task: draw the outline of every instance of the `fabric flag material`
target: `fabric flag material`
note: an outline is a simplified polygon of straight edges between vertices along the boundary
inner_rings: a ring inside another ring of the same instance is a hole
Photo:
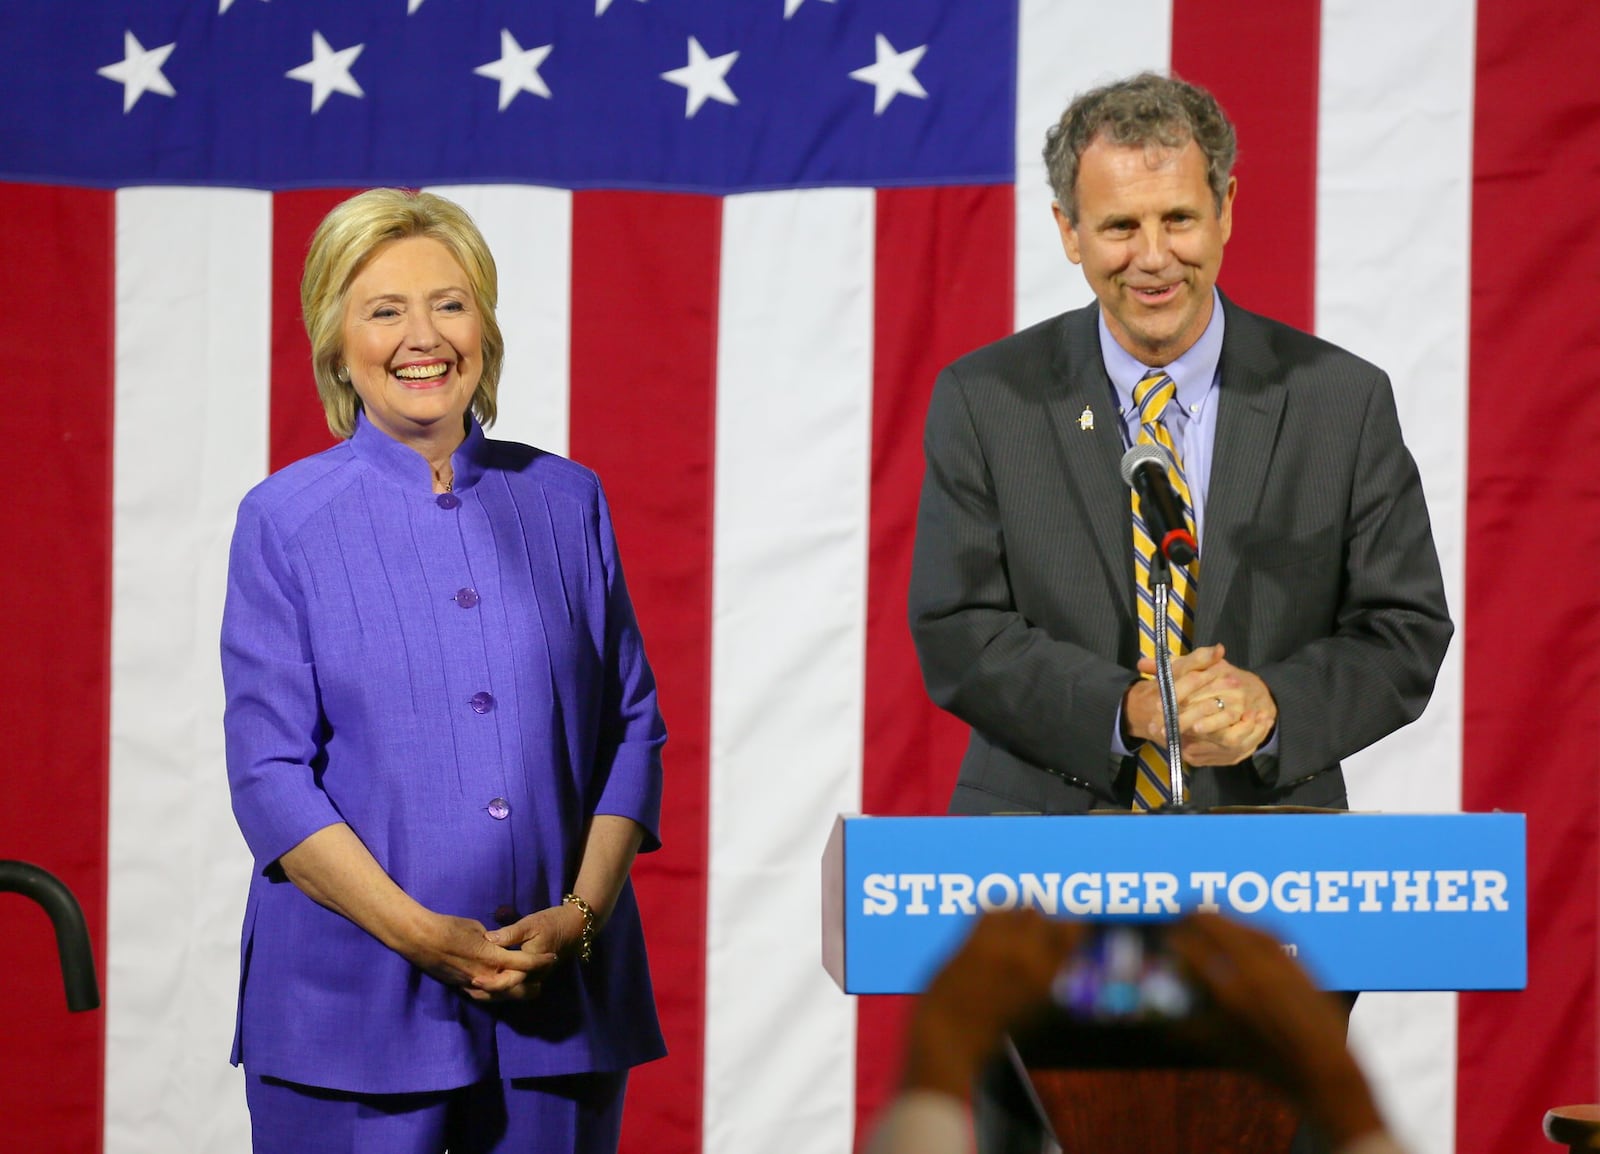
[[[939,813],[950,791],[965,731],[925,700],[904,619],[923,413],[936,369],[971,348],[1091,298],[1060,252],[1039,157],[1044,131],[1076,91],[1148,67],[1210,85],[1240,126],[1239,196],[1221,286],[1242,304],[1317,332],[1388,369],[1426,487],[1458,634],[1427,715],[1347,767],[1353,808],[1397,811],[1510,810],[1529,814],[1530,984],[1526,993],[1364,995],[1352,1029],[1398,1130],[1418,1152],[1538,1150],[1544,1108],[1597,1097],[1597,764],[1585,731],[1595,714],[1600,608],[1584,565],[1597,488],[1583,470],[1600,432],[1600,343],[1582,305],[1600,255],[1582,195],[1600,158],[1600,121],[1584,60],[1600,47],[1600,10],[1582,0],[1304,0],[1268,6],[1240,0],[569,0],[541,5],[453,0],[118,0],[94,6],[7,4],[0,16],[11,63],[0,84],[0,315],[9,320],[14,490],[2,507],[8,759],[0,777],[0,854],[51,868],[84,900],[106,991],[102,1012],[66,1015],[47,922],[18,898],[0,895],[0,1134],[8,1150],[224,1151],[248,1148],[241,1077],[227,1064],[248,856],[231,820],[222,766],[217,631],[234,506],[265,473],[328,444],[297,309],[299,267],[316,220],[352,190],[376,183],[434,187],[471,210],[499,259],[507,364],[498,434],[573,455],[603,476],[669,726],[664,848],[635,869],[670,1057],[634,1072],[624,1151],[847,1150],[895,1081],[904,1001],[845,998],[819,965],[819,853],[836,812]]]

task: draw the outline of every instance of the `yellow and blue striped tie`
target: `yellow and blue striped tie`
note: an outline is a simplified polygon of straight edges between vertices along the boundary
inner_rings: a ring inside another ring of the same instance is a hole
[[[1165,371],[1155,368],[1136,384],[1132,395],[1141,419],[1136,443],[1160,446],[1170,458],[1172,487],[1183,506],[1187,526],[1192,534],[1195,528],[1190,490],[1180,456],[1161,418],[1176,392],[1175,383]],[[1140,627],[1140,656],[1155,659],[1156,631],[1154,596],[1149,587],[1150,565],[1156,547],[1141,516],[1138,494],[1132,496],[1132,515],[1138,620]],[[1190,651],[1198,582],[1199,558],[1184,566],[1172,566],[1167,626],[1172,657],[1177,657]],[[1169,769],[1163,745],[1145,741],[1139,748],[1133,808],[1139,810],[1155,809],[1171,800]]]

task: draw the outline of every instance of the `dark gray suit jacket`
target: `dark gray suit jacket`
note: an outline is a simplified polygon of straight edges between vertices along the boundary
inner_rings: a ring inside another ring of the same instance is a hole
[[[1128,492],[1118,474],[1123,435],[1099,347],[1096,306],[1070,312],[978,350],[944,369],[934,388],[925,433],[927,468],[919,506],[909,616],[926,686],[934,701],[973,727],[951,812],[1079,812],[1096,805],[1129,805],[1132,763],[1109,752],[1117,712],[1138,658]],[[1401,438],[1390,382],[1376,367],[1326,342],[1223,301],[1226,321],[1216,434],[1202,540],[1196,644],[1223,642],[1230,662],[1261,675],[1278,704],[1278,752],[1234,767],[1193,769],[1190,800],[1200,806],[1242,804],[1346,805],[1340,760],[1415,719],[1426,705],[1452,632],[1418,472]],[[1079,427],[1086,406],[1095,416],[1093,429]]]

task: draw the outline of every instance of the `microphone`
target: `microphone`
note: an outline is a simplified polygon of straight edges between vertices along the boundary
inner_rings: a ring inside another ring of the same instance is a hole
[[[1187,528],[1182,507],[1168,477],[1168,457],[1162,448],[1153,444],[1135,444],[1122,458],[1120,468],[1122,479],[1139,495],[1141,516],[1158,551],[1172,564],[1185,565],[1194,560],[1198,552],[1197,542]]]

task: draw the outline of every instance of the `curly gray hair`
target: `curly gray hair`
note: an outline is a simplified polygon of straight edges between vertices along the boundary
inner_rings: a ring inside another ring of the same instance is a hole
[[[1118,146],[1180,148],[1194,140],[1205,157],[1208,183],[1220,212],[1235,161],[1237,146],[1234,127],[1209,91],[1178,79],[1147,72],[1091,90],[1076,97],[1047,135],[1043,152],[1049,182],[1059,207],[1069,222],[1077,219],[1075,187],[1082,152],[1099,136]]]

